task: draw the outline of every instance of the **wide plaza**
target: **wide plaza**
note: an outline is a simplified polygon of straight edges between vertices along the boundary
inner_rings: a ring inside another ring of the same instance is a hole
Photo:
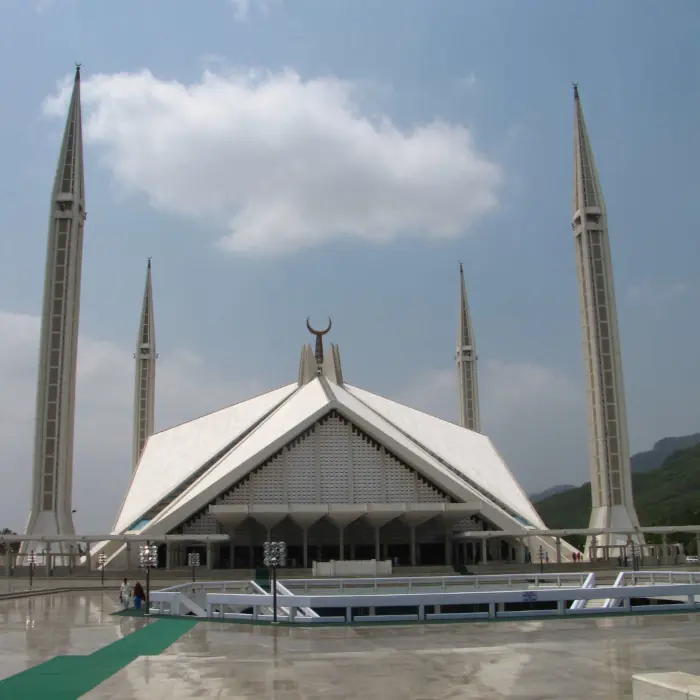
[[[115,591],[58,594],[0,602],[0,618],[4,632],[0,640],[0,698],[21,699],[43,687],[52,693],[41,697],[81,697],[61,692],[65,685],[79,688],[83,672],[94,685],[82,697],[105,700],[201,698],[304,700],[356,698],[418,700],[457,698],[524,699],[631,698],[633,673],[661,671],[696,671],[700,631],[698,614],[657,614],[595,619],[502,621],[419,625],[298,628],[126,617],[112,614],[119,608]],[[155,645],[161,647],[160,653],[139,653]],[[29,669],[35,670],[9,680],[10,676]],[[150,639],[139,639],[149,627]]]

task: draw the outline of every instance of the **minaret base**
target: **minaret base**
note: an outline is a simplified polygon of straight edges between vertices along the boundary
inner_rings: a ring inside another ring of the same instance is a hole
[[[27,564],[22,556],[33,552],[37,557],[37,565],[41,566],[45,564],[44,550],[50,547],[50,551],[54,558],[54,566],[68,565],[67,558],[60,555],[66,555],[72,550],[68,542],[50,542],[48,538],[54,535],[74,535],[75,531],[71,514],[60,514],[55,511],[41,511],[36,514],[31,513],[26,530],[28,536],[37,535],[37,540],[22,541],[19,552],[20,558],[18,564],[23,565]]]
[[[621,555],[631,556],[631,551],[624,551],[631,544],[644,545],[643,533],[623,534],[608,533],[587,537],[585,546],[586,558],[590,560],[595,560],[607,558],[615,558]],[[592,508],[589,529],[616,529],[629,531],[639,529],[639,523],[635,513],[630,511],[623,505],[596,507]]]

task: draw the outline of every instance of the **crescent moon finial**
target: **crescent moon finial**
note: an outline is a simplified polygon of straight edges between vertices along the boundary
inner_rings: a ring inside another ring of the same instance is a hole
[[[332,325],[332,321],[330,317],[328,319],[328,325],[326,329],[322,330],[317,330],[313,328],[310,324],[310,317],[307,317],[306,325],[310,333],[316,336],[322,336],[328,333],[331,329]]]

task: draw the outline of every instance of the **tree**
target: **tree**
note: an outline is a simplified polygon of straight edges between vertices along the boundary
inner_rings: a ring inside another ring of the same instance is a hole
[[[8,528],[3,528],[0,532],[0,536],[16,535],[17,533],[12,530]],[[16,554],[19,550],[19,543],[13,542],[10,546],[12,552]],[[0,542],[0,554],[5,554],[6,552],[7,546],[5,542]]]

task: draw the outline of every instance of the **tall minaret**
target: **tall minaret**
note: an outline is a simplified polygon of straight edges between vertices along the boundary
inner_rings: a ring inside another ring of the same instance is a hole
[[[480,433],[480,422],[477,375],[477,359],[472,325],[469,312],[463,268],[460,263],[460,302],[458,326],[456,361],[459,390],[460,424],[464,427]]]
[[[589,428],[589,455],[592,495],[591,528],[631,528],[640,526],[633,502],[627,423],[619,336],[605,204],[585,124],[577,87],[574,86],[574,185],[572,215],[583,341]],[[625,544],[627,536],[598,536],[595,542],[587,541],[587,550],[593,555],[596,546]]]
[[[41,331],[35,426],[32,502],[26,533],[34,535],[73,534],[72,505],[72,484],[76,373],[84,222],[86,218],[80,95],[80,69],[78,65],[76,72],[51,198]],[[24,552],[34,548],[33,543],[24,543]],[[53,545],[53,552],[61,551],[60,545]]]
[[[156,352],[151,275],[151,261],[149,257],[135,356],[136,362],[134,406],[132,473],[136,471],[139,461],[147,440],[154,433],[154,413],[155,391]]]

